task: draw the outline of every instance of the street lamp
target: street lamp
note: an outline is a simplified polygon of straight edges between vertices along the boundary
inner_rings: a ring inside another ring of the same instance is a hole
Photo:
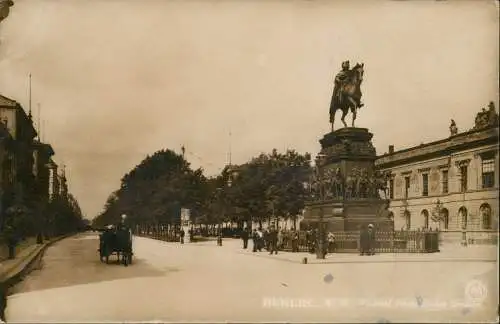
[[[324,213],[323,206],[325,202],[324,187],[323,171],[321,158],[327,157],[323,154],[318,154],[316,158],[316,165],[317,174],[319,182],[320,206],[320,219],[318,229],[318,244],[316,252],[317,259],[325,259],[325,254],[326,256],[325,249],[324,238],[325,234],[324,227]]]

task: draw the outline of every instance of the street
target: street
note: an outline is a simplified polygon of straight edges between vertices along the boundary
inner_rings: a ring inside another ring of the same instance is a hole
[[[96,233],[83,233],[56,243],[46,251],[41,265],[13,289],[6,312],[8,322],[145,321],[224,321],[357,322],[486,321],[495,319],[498,305],[497,292],[492,288],[496,286],[496,262],[372,262],[353,262],[365,258],[357,255],[348,256],[355,261],[348,263],[314,264],[302,264],[265,253],[255,253],[241,248],[241,241],[225,239],[222,247],[218,247],[215,242],[192,243],[188,244],[169,243],[138,237],[133,238],[135,258],[131,266],[101,263],[97,255],[98,237]],[[464,305],[465,289],[470,282],[488,287],[487,291],[472,290],[472,298],[486,298],[480,306]]]

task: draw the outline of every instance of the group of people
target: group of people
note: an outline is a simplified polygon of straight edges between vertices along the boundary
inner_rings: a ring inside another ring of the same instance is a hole
[[[269,229],[262,230],[262,228],[254,229],[251,231],[246,227],[241,234],[241,237],[243,241],[243,248],[246,249],[248,248],[248,241],[251,239],[253,243],[253,252],[262,251],[262,249],[266,249],[271,254],[277,254],[279,250],[283,248],[284,244],[286,244],[285,237],[285,231],[272,227]],[[298,242],[298,232],[296,241]],[[297,251],[298,249],[298,243],[297,245]]]
[[[274,226],[269,229],[254,229],[251,231],[247,228],[243,230],[241,237],[243,241],[243,249],[247,249],[250,238],[253,243],[253,252],[259,252],[265,250],[272,254],[277,254],[279,250],[285,249],[291,242],[291,252],[299,252],[299,243],[306,244],[308,253],[315,253],[319,240],[319,233],[317,229],[310,229],[305,232],[305,237],[299,237],[299,231],[293,230],[288,230],[276,229]],[[375,234],[373,224],[366,226],[362,226],[360,233],[360,240],[359,245],[360,255],[374,255],[375,245]],[[331,232],[327,232],[323,241],[325,245],[324,253],[335,253],[337,246],[335,235]]]
[[[315,230],[307,230],[304,237],[300,238],[298,230],[292,230],[276,229],[274,226],[268,229],[254,229],[251,231],[247,228],[243,230],[241,237],[243,241],[243,249],[247,249],[249,240],[251,239],[253,243],[253,252],[261,251],[264,249],[271,254],[277,254],[278,250],[283,250],[291,245],[291,252],[299,252],[299,246],[301,243],[307,245],[309,253],[315,253],[316,246],[318,239],[318,232]],[[335,239],[333,233],[329,232],[326,238],[327,248],[327,252],[334,252],[335,248]]]

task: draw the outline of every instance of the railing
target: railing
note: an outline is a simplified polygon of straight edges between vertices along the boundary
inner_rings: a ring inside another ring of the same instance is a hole
[[[146,237],[158,240],[160,240],[168,242],[179,242],[180,240],[180,233],[169,230],[165,230],[153,228],[148,229],[134,230],[134,235],[141,237]]]
[[[180,228],[171,227],[164,225],[152,225],[148,226],[142,225],[144,226],[137,226],[133,227],[133,235],[146,237],[171,242],[180,242]],[[194,228],[193,239],[190,241],[204,241],[217,237],[219,231],[216,227],[208,229],[206,228],[201,229],[199,228]],[[223,238],[241,238],[241,229],[231,228],[221,228],[220,230]],[[185,232],[185,238],[187,241],[189,233]]]
[[[391,232],[375,232],[375,240],[372,245],[376,253],[428,253],[439,252],[439,243],[438,232],[412,231],[393,231]],[[333,232],[334,240],[333,244],[328,244],[328,251],[335,253],[358,253],[360,246],[360,231],[353,231],[351,232]],[[306,232],[300,230],[297,245],[298,252],[312,252],[315,247],[315,239],[308,238]],[[293,251],[293,245],[291,233],[285,233],[283,236],[283,242],[281,249],[285,251]]]
[[[376,253],[428,253],[439,252],[439,241],[440,233],[436,231],[412,231],[400,230],[402,231],[375,232],[375,239],[373,243],[373,248]],[[328,244],[328,251],[331,253],[358,253],[360,248],[360,231],[353,231],[351,232],[333,232],[334,240],[333,244]],[[293,232],[284,232],[282,239],[282,243],[279,248],[284,251],[313,252],[316,244],[316,239],[312,238],[306,231],[298,231],[298,239],[296,243],[292,241]],[[134,229],[134,235],[146,237],[169,242],[180,242],[180,236],[178,232],[159,227],[152,227],[148,228]],[[195,234],[191,240],[193,243],[200,237]],[[189,234],[185,233],[185,241],[189,242]],[[476,242],[480,242],[480,238],[476,238]]]
[[[158,227],[152,226],[150,227],[135,227],[133,230],[133,234],[140,237],[145,237],[158,240],[169,242],[180,242],[180,231],[172,229],[168,229],[165,227]],[[209,234],[195,230],[192,237],[190,238],[189,233],[185,233],[184,238],[185,242],[198,242],[205,241],[209,240]],[[214,237],[216,235],[210,235]]]

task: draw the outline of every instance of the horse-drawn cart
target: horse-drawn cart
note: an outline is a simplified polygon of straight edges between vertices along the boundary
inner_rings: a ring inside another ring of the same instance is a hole
[[[109,263],[109,257],[114,254],[118,255],[117,256],[118,262],[122,262],[126,266],[132,263],[132,258],[133,254],[132,249],[132,233],[130,229],[124,227],[120,227],[114,230],[109,226],[100,236],[100,240],[99,253],[101,262]]]

